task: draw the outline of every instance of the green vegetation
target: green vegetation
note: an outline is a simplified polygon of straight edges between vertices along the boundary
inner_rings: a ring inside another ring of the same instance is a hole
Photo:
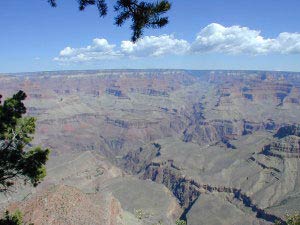
[[[22,179],[26,182],[29,181],[34,186],[38,185],[41,180],[46,176],[46,170],[45,166],[50,150],[48,149],[43,149],[40,147],[30,148],[30,143],[33,139],[33,135],[35,131],[35,118],[31,117],[22,117],[26,112],[26,108],[23,103],[27,95],[22,91],[20,91],[11,98],[6,99],[2,104],[1,100],[2,96],[0,94],[0,192],[8,192],[17,179]],[[0,221],[0,225],[19,225],[23,224],[22,217],[22,213],[18,211],[11,215],[6,211],[5,215]]]
[[[135,217],[140,220],[144,219],[149,217],[149,213],[146,213],[144,210],[140,209],[136,209],[138,210],[134,210]]]
[[[17,210],[11,215],[7,210],[5,213],[3,218],[1,219],[0,220],[0,225],[23,225],[23,216],[21,212],[22,211]],[[28,224],[31,225],[35,225],[32,223]]]
[[[117,13],[115,20],[115,25],[121,26],[128,20],[132,21],[131,29],[133,32],[131,39],[134,42],[142,36],[144,28],[150,28],[154,29],[156,28],[160,28],[168,24],[168,17],[161,16],[171,9],[171,3],[167,0],[163,0],[152,2],[148,2],[136,0],[117,0],[114,6],[114,9]],[[87,6],[92,5],[96,5],[100,13],[100,17],[104,17],[107,13],[108,9],[107,4],[105,0],[78,0],[80,11],[84,10]],[[52,7],[56,7],[57,5],[56,0],[48,0]]]
[[[26,108],[23,103],[27,95],[22,91],[20,91],[11,98],[6,99],[2,104],[0,103],[0,192],[7,192],[17,179],[22,179],[26,182],[29,181],[32,185],[36,186],[46,175],[45,163],[47,161],[50,150],[48,149],[43,149],[40,147],[30,148],[30,143],[33,139],[33,135],[35,131],[35,118],[31,117],[22,117],[26,112]],[[0,96],[1,101],[2,96]]]
[[[8,211],[6,211],[3,218],[1,219],[0,220],[0,225],[22,225],[23,223],[23,218],[22,214],[18,209],[14,214],[10,215]]]
[[[293,214],[288,214],[286,215],[286,219],[285,223],[288,225],[300,225],[300,213],[297,213]],[[282,225],[284,224],[280,222],[276,222],[275,225]]]
[[[176,225],[186,225],[186,221],[178,219],[177,221],[176,219]]]

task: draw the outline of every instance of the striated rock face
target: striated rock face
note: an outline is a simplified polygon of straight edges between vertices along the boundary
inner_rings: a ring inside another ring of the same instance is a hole
[[[280,127],[274,136],[272,142],[264,147],[263,152],[264,153],[268,155],[272,155],[280,157],[293,157],[300,158],[300,130],[299,126],[295,125],[288,125]]]
[[[27,224],[31,223],[43,225],[60,225],[64,224],[69,225],[122,225],[126,224],[123,218],[123,211],[119,202],[111,195],[100,195],[96,196],[84,194],[79,190],[72,187],[59,185],[49,188],[49,189],[37,194],[28,200],[18,203],[13,204],[8,207],[8,210],[13,212],[17,209],[21,210],[24,216],[24,222]]]
[[[297,105],[296,99],[300,96],[298,74],[272,72],[222,71],[149,70],[108,70],[106,71],[77,71],[45,72],[29,74],[22,74],[18,76],[0,76],[0,87],[3,95],[7,96],[19,89],[23,89],[29,96],[27,101],[28,113],[38,118],[37,133],[39,134],[37,142],[42,142],[56,151],[83,151],[88,150],[99,151],[109,158],[122,157],[130,150],[138,148],[143,145],[161,138],[179,137],[186,142],[193,142],[202,145],[223,142],[227,143],[239,136],[252,133],[261,130],[274,130],[287,120],[297,121],[297,115],[291,107]],[[276,107],[285,107],[285,111],[277,111]]]
[[[245,224],[268,224],[285,213],[287,209],[300,209],[298,204],[300,183],[299,162],[297,152],[299,148],[299,127],[295,124],[300,124],[300,73],[256,71],[197,71],[175,70],[107,70],[103,71],[64,71],[0,76],[0,90],[4,98],[21,89],[29,95],[25,103],[28,108],[28,114],[37,117],[37,128],[35,143],[52,148],[52,155],[48,165],[48,175],[45,181],[39,188],[43,190],[54,184],[62,184],[75,187],[86,193],[97,193],[104,196],[113,190],[113,196],[120,201],[127,217],[129,212],[129,224],[157,224],[161,218],[164,224],[172,225],[184,209],[182,218],[187,219],[189,224],[239,224],[239,219],[223,222],[222,210],[229,208],[228,215],[240,219]],[[146,218],[136,223],[134,219],[134,209],[141,209],[156,213],[149,223]],[[206,209],[211,207],[215,221],[197,219],[197,213],[202,212],[210,213]],[[99,207],[95,195],[89,204],[86,195],[78,193],[84,203],[83,207]],[[18,199],[22,199],[28,192],[21,190]],[[107,208],[111,207],[108,199]],[[62,205],[68,204],[58,200]],[[133,176],[141,178],[137,181]],[[178,210],[178,202],[182,208]]]
[[[291,83],[296,80],[296,83],[298,83],[296,74],[283,73],[279,72],[264,72],[260,71],[254,72],[239,71],[241,72],[231,71],[233,72],[224,73],[221,71],[216,71],[212,72],[209,78],[210,82],[218,84],[219,100],[219,106],[226,102],[226,97],[238,97],[243,98],[247,101],[252,102],[266,100],[272,100],[275,104],[280,105],[284,104],[286,102],[291,102],[293,98],[289,95],[293,92],[293,95],[299,95],[299,89]]]
[[[169,93],[168,92],[163,90],[147,89],[132,88],[129,90],[133,93],[138,93],[151,96],[156,96],[169,97]]]
[[[279,151],[287,153],[293,153],[298,154],[300,151],[300,137],[291,135],[280,139],[273,142],[268,146],[268,150],[273,151]]]
[[[249,208],[255,213],[257,218],[261,219],[265,222],[260,221],[264,224],[268,224],[268,222],[282,221],[280,217],[270,214],[253,203],[250,197],[239,189],[231,187],[219,186],[215,186],[207,184],[200,184],[193,180],[182,176],[180,169],[175,166],[172,161],[165,163],[153,163],[149,165],[141,176],[144,179],[149,179],[156,182],[164,184],[168,188],[172,191],[174,195],[179,201],[181,205],[185,210],[180,218],[187,220],[186,216],[189,212],[193,205],[198,199],[200,197],[201,199],[201,194],[214,193],[220,193],[231,194],[233,198],[240,202],[244,207]],[[229,203],[231,201],[228,199]]]
[[[141,147],[135,151],[134,152],[130,152],[125,156],[123,157],[121,162],[121,166],[125,171],[133,174],[137,174],[144,170],[152,161],[154,158],[160,155],[160,151],[161,147],[159,144],[155,143],[152,144],[147,146]]]
[[[185,130],[183,134],[183,141],[188,142],[193,141],[200,144],[210,144],[229,139],[231,139],[238,135],[241,135],[238,130],[239,128],[234,126],[233,122],[224,120],[212,120],[214,121],[204,122],[199,122]]]
[[[107,88],[106,91],[107,94],[122,98],[126,98],[127,96],[123,94],[121,90],[111,88]]]
[[[183,176],[178,168],[170,161],[162,164],[160,163],[152,163],[148,165],[145,169],[143,174],[141,175],[142,179],[149,179],[158,183],[164,184],[166,187],[172,191],[174,195],[179,201],[182,207],[187,208],[198,198],[200,194],[198,185],[192,181],[188,180]]]
[[[273,136],[279,138],[283,138],[287,136],[290,136],[291,135],[300,137],[300,126],[294,125],[289,125],[281,127],[280,127],[276,134]]]
[[[162,161],[161,154],[164,155],[164,152],[161,153],[155,156],[148,151],[148,155],[144,153],[139,154],[138,152],[142,152],[141,149],[135,152],[134,157],[128,158],[123,158],[124,162],[130,161],[130,167],[124,163],[125,167],[132,168],[132,173],[137,175],[144,180],[151,180],[164,185],[169,189],[178,200],[184,211],[181,216],[182,219],[186,219],[191,218],[187,221],[192,224],[197,224],[201,221],[207,221],[200,218],[197,220],[188,216],[193,210],[194,205],[199,201],[202,201],[202,196],[211,195],[225,194],[225,199],[223,204],[233,207],[233,211],[237,207],[248,212],[250,209],[252,213],[242,213],[241,217],[245,220],[245,224],[269,224],[282,219],[278,216],[273,214],[261,207],[246,193],[242,189],[238,188],[234,185],[231,186],[202,183],[192,178],[184,175],[185,171],[186,170],[172,160]],[[256,163],[265,170],[271,170],[276,174],[281,172],[277,168],[269,167],[258,161]],[[147,156],[149,160],[144,160]],[[228,225],[232,223],[227,221]],[[229,221],[233,222],[233,218]]]
[[[278,126],[272,119],[268,119],[268,120],[259,123],[250,121],[244,121],[243,131],[243,135],[251,134],[252,133],[256,131],[265,130],[271,131],[275,130]]]

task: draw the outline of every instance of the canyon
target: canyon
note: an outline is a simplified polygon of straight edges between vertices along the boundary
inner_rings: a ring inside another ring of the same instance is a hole
[[[47,166],[47,178],[36,188],[19,184],[12,194],[0,196],[1,209],[21,209],[24,213],[24,219],[27,223],[44,224],[71,224],[150,225],[157,224],[172,225],[179,219],[185,220],[188,225],[229,225],[233,224],[248,225],[267,225],[284,219],[285,212],[300,211],[300,73],[273,71],[226,71],[166,70],[89,70],[87,71],[65,71],[7,74],[0,74],[0,93],[5,98],[20,90],[25,91],[28,96],[25,102],[28,115],[37,118],[36,134],[33,144],[51,148],[51,156]]]

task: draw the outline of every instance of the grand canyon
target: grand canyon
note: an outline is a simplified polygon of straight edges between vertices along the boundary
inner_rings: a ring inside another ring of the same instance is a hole
[[[153,70],[87,70],[5,74],[0,74],[0,91],[5,99],[19,90],[23,90],[28,96],[25,102],[28,115],[38,118],[35,137],[33,144],[51,148],[51,155],[47,165],[47,176],[37,189],[19,182],[11,193],[0,194],[1,210],[11,210],[20,209],[24,214],[25,224],[144,225],[174,225],[179,219],[186,221],[188,225],[242,225],[267,225],[283,220],[286,213],[292,213],[300,209],[300,73],[273,71],[241,71]]]

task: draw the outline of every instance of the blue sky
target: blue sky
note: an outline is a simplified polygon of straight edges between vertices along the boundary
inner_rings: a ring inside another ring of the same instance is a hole
[[[95,7],[89,7],[83,12],[78,12],[77,0],[58,0],[58,8],[52,8],[48,5],[47,0],[12,0],[0,2],[0,25],[1,29],[0,42],[0,72],[13,72],[76,69],[138,68],[173,68],[196,69],[247,69],[300,71],[300,0],[248,0],[172,0],[172,8],[169,14],[170,23],[165,28],[158,30],[146,30],[144,38],[135,44],[129,42],[131,32],[128,28],[128,24],[121,28],[113,25],[114,12],[111,5],[115,1],[108,0],[110,10],[108,16],[103,19],[99,17]]]

